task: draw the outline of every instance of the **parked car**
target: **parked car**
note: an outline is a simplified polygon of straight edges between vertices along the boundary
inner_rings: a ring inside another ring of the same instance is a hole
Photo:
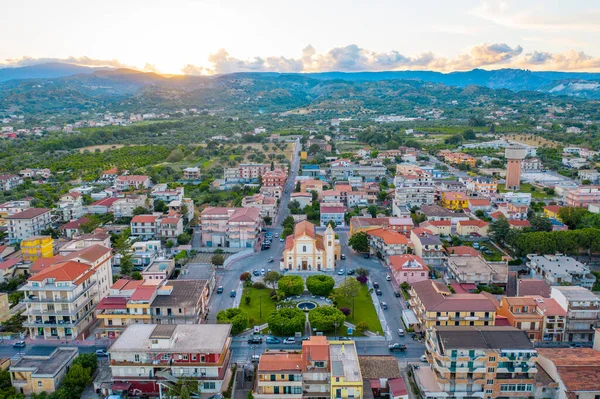
[[[262,344],[263,340],[262,337],[258,336],[251,336],[248,340],[248,344]]]
[[[219,286],[217,289],[217,294],[222,294],[224,290],[223,287],[224,286]]]
[[[404,344],[398,343],[394,343],[389,345],[388,346],[389,351],[405,351],[407,348],[408,347]]]
[[[344,269],[340,269],[337,274],[340,275],[344,275],[345,272]]]
[[[234,290],[233,289],[230,293],[230,297],[234,298],[235,296],[236,298],[236,291]]]
[[[26,346],[26,345],[25,341],[18,341],[13,344],[14,349],[15,348],[25,348]]]
[[[350,269],[347,271],[347,275],[353,275],[355,274],[355,270],[354,269]]]
[[[275,238],[279,237],[279,234],[278,233],[274,233],[274,237],[277,237]]]
[[[391,281],[391,277],[388,273],[388,275],[386,275],[386,281]]]
[[[280,242],[285,242],[285,239],[284,238],[280,238]]]
[[[400,296],[401,298],[401,293],[399,291],[395,291],[394,294],[394,296],[399,298]]]
[[[421,362],[428,362],[426,355],[422,355],[420,358]]]
[[[373,286],[373,288],[378,289],[379,287],[379,286],[378,282],[374,282],[376,281],[372,282]]]
[[[260,273],[258,269],[256,269],[253,271],[253,275],[256,276],[260,276]]]
[[[346,259],[346,255],[345,254],[341,254],[341,260],[345,260]]]
[[[99,349],[98,348],[95,352],[96,356],[100,357],[104,357],[109,355],[108,354],[105,350]]]
[[[274,262],[274,258],[272,257],[270,257],[268,261],[268,263],[273,263]]]
[[[262,268],[260,274],[264,276],[266,273],[264,268]]]
[[[377,288],[375,292],[377,296],[382,296],[382,291],[378,289]]]
[[[403,337],[401,336],[405,336],[405,331],[402,329],[398,329],[397,332],[398,336]]]
[[[383,310],[387,310],[388,308],[388,306],[386,302],[384,301],[382,301],[381,304],[381,306]]]
[[[365,253],[367,254],[363,254],[365,255],[363,256],[365,259],[369,259],[370,258],[370,254],[369,253]]]
[[[266,343],[269,344],[280,344],[281,342],[281,340],[280,339],[275,337],[270,336],[266,338]]]
[[[296,344],[296,340],[295,337],[287,337],[289,338],[285,338],[283,342],[285,344]]]

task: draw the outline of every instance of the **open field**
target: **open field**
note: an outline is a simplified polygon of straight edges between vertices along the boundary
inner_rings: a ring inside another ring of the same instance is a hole
[[[534,135],[522,134],[513,134],[511,135],[507,135],[507,139],[516,141],[525,144],[534,146],[557,147],[563,146],[558,142],[546,139],[542,137]]]
[[[255,289],[247,286],[244,290],[239,307],[247,312],[250,317],[251,326],[258,325],[266,323],[270,314],[275,311],[275,303],[270,299],[269,295],[271,290],[269,288],[261,289]],[[245,297],[251,297],[250,301],[247,306]],[[262,309],[262,317],[261,314],[261,307]]]
[[[362,321],[367,322],[370,331],[375,332],[383,333],[379,320],[366,284],[361,286],[360,293],[354,300],[354,313],[347,317],[347,321],[355,325]],[[352,301],[349,303],[339,301],[336,306],[340,308],[346,307],[352,310]]]
[[[79,152],[82,153],[87,150],[87,151],[92,152],[96,152],[94,151],[99,150],[102,152],[112,149],[116,149],[124,147],[126,145],[120,144],[108,144],[106,145],[97,145],[93,146],[83,147],[79,149]]]

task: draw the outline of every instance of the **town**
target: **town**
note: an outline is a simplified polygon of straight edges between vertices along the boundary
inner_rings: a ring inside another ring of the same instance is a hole
[[[597,152],[581,147],[540,144],[521,135],[496,134],[496,122],[445,139],[445,148],[426,148],[421,129],[405,129],[403,144],[373,142],[371,133],[343,128],[352,119],[331,119],[316,130],[280,135],[259,127],[233,137],[206,137],[206,143],[190,149],[176,148],[163,155],[158,148],[115,147],[71,156],[71,165],[86,165],[76,159],[102,159],[112,153],[136,150],[151,163],[85,171],[84,179],[57,166],[24,168],[0,175],[4,201],[0,206],[0,223],[4,239],[0,252],[0,288],[3,365],[15,390],[29,397],[71,390],[82,397],[188,397],[280,399],[321,398],[367,398],[520,397],[565,398],[600,394],[600,386],[590,374],[600,372],[600,279],[600,197]],[[391,117],[371,121],[377,125],[407,121]],[[75,372],[88,376],[74,384]],[[167,159],[168,169],[154,165]]]

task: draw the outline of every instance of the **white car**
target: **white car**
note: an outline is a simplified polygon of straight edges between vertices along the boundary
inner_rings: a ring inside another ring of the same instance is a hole
[[[280,238],[280,242],[285,242],[285,239],[284,238]]]
[[[386,275],[386,281],[391,281],[391,277],[388,273],[388,275]]]
[[[420,358],[421,362],[428,362],[426,355],[422,355]]]
[[[285,344],[296,344],[296,340],[295,337],[287,337],[289,338],[285,338],[283,342]]]
[[[262,269],[261,270],[261,275],[263,275],[264,277],[265,273],[266,273],[264,268]]]
[[[274,233],[274,237],[276,238],[280,236],[279,235],[278,233]]]

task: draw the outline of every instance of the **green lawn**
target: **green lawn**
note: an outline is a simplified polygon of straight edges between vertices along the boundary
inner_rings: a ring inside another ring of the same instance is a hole
[[[354,299],[355,308],[354,315],[350,315],[347,319],[347,321],[355,325],[361,321],[365,321],[369,324],[369,331],[383,333],[378,317],[369,293],[367,285],[361,285],[360,294]],[[352,302],[346,303],[340,301],[337,304],[338,308],[346,307],[352,310]]]
[[[532,187],[533,186],[532,185],[528,183],[524,183],[520,185],[520,190],[517,192],[526,193],[531,193],[533,199],[545,199],[552,198],[552,196],[547,194],[541,189]],[[498,189],[499,187],[500,192],[507,192],[511,190],[505,190],[505,188],[504,184],[498,184]],[[534,191],[532,191],[532,188],[533,188]]]
[[[275,309],[275,303],[269,298],[270,289],[267,288],[260,290],[249,287],[244,289],[244,290],[239,307],[249,313],[251,321],[251,326],[258,325],[266,323],[269,316]],[[246,305],[246,297],[251,297],[249,305]],[[261,304],[261,295],[262,297],[262,307]],[[262,318],[261,315],[261,306],[262,308]]]

